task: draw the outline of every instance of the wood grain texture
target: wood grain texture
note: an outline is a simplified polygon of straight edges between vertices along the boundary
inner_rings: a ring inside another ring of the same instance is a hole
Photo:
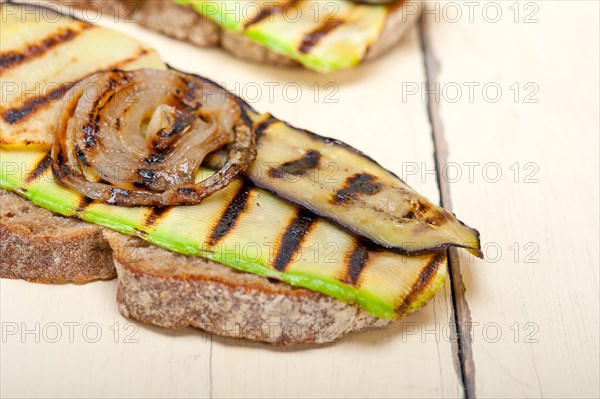
[[[167,331],[129,322],[116,312],[114,282],[77,286],[47,286],[0,280],[0,321],[2,328],[0,363],[0,396],[94,396],[221,397],[459,397],[465,394],[460,378],[467,381],[466,395],[480,397],[600,397],[598,333],[599,123],[599,78],[597,2],[545,2],[478,2],[470,23],[468,7],[460,2],[461,18],[455,22],[444,2],[427,17],[428,45],[439,67],[429,83],[439,82],[439,95],[426,93],[422,51],[415,30],[390,55],[356,70],[322,76],[303,71],[258,66],[239,61],[218,50],[200,50],[144,30],[129,22],[115,27],[153,44],[172,66],[207,76],[249,99],[260,112],[266,110],[297,125],[341,139],[362,148],[434,201],[439,200],[434,150],[438,150],[444,200],[465,221],[481,229],[487,261],[474,260],[459,250],[456,276],[454,296],[449,284],[421,311],[388,328],[352,335],[333,345],[283,349],[207,336],[196,330]],[[457,364],[459,347],[453,332],[453,298],[463,338],[469,338],[473,355],[462,354],[462,368]],[[428,100],[437,110],[435,132],[440,133],[434,149],[427,112]],[[39,321],[40,339],[23,329],[34,329]],[[58,323],[61,338],[56,344],[54,323]],[[74,323],[73,343],[66,323]],[[496,23],[496,6],[501,7],[501,17]],[[447,157],[439,154],[445,141]],[[108,17],[101,24],[115,26]],[[95,344],[97,329],[103,334]]]
[[[461,397],[463,392],[452,346],[451,297],[448,285],[421,311],[388,328],[351,335],[338,343],[321,347],[303,347],[295,349],[274,349],[264,345],[215,338],[210,340],[198,330],[166,331],[135,323],[137,343],[124,343],[124,335],[132,329],[116,310],[114,282],[77,286],[52,286],[31,285],[19,281],[1,280],[0,285],[0,315],[2,326],[17,331],[8,335],[1,345],[0,395],[8,397],[65,396],[180,397]],[[391,54],[360,68],[331,75],[317,75],[308,71],[288,70],[249,64],[234,58],[219,50],[202,50],[142,29],[131,23],[114,24],[109,16],[101,21],[103,25],[115,27],[153,45],[171,66],[209,77],[244,96],[260,111],[267,111],[296,125],[346,141],[371,155],[386,167],[406,177],[408,183],[434,201],[439,199],[434,175],[424,179],[406,172],[423,162],[433,163],[433,146],[425,105],[420,99],[402,100],[403,81],[424,82],[423,62],[415,29]],[[97,326],[88,327],[86,338],[76,334],[73,342],[68,342],[65,323],[78,322],[80,330],[87,323],[98,323],[103,337],[98,343],[88,342]],[[42,336],[39,343],[30,335],[21,336],[24,328],[35,328],[36,321],[50,335],[53,323],[58,323],[63,337],[55,344]],[[121,334],[116,344],[110,328],[115,322]],[[319,257],[328,255],[322,247]]]
[[[447,252],[448,266],[448,281],[452,295],[453,316],[452,320],[455,324],[456,338],[453,342],[453,350],[457,357],[458,364],[457,368],[462,382],[465,398],[475,398],[475,368],[472,351],[472,336],[470,328],[471,318],[469,306],[464,294],[465,288],[461,271],[461,263],[459,257],[459,251],[455,248],[449,248]],[[439,64],[434,54],[426,23],[420,23],[419,28],[420,41],[424,62],[424,66],[426,77],[425,93],[425,98],[431,129],[432,138],[434,145],[434,161],[438,188],[440,196],[440,204],[446,209],[452,211],[452,204],[450,192],[450,182],[443,178],[444,168],[448,161],[448,144],[444,138],[443,123],[440,116],[440,102],[438,98],[438,83],[437,78],[439,71]]]
[[[462,387],[455,367],[451,341],[449,325],[451,308],[448,285],[431,303],[416,314],[387,329],[354,334],[334,345],[286,350],[269,349],[265,346],[214,339],[212,359],[213,397],[462,397]],[[419,99],[403,103],[401,94],[404,81],[424,82],[424,75],[416,30],[413,30],[397,49],[389,55],[355,70],[332,75],[316,75],[308,71],[286,70],[247,64],[219,52],[209,58],[203,53],[190,53],[184,64],[179,60],[168,61],[180,69],[201,61],[204,69],[198,70],[229,87],[248,91],[246,97],[251,96],[250,85],[254,83],[263,88],[261,99],[252,104],[261,111],[269,110],[278,117],[320,133],[338,138],[366,151],[385,166],[401,174],[407,167],[424,161],[433,162],[433,147],[425,106]],[[423,180],[411,175],[407,182],[437,202],[438,195],[434,178]],[[302,96],[298,102],[286,101],[280,89],[288,85],[291,94],[296,83],[301,87]],[[275,101],[269,101],[265,87],[271,82],[279,84],[275,90]],[[319,86],[320,101],[315,101],[313,87]],[[420,358],[420,362],[405,362],[400,360]],[[323,97],[335,93],[328,102]],[[400,115],[395,111],[400,105],[403,111]],[[328,83],[338,91],[325,88]],[[167,52],[159,47],[158,52]]]
[[[96,397],[132,397],[149,396],[156,397],[209,396],[210,337],[190,330],[172,331],[148,326],[125,319],[118,314],[115,301],[116,281],[78,285],[54,285],[34,284],[16,280],[0,280],[0,288],[2,339],[0,361],[0,396],[5,397],[60,397],[71,398]]]
[[[434,55],[439,65],[437,80],[440,86],[439,114],[448,148],[447,170],[453,211],[481,229],[487,262],[461,257],[460,268],[466,289],[464,297],[470,309],[475,393],[478,397],[599,397],[598,310],[598,133],[599,129],[598,58],[598,2],[534,2],[526,9],[525,3],[497,2],[503,16],[496,24],[485,20],[480,9],[474,15],[474,22],[469,24],[465,13],[462,23],[428,23],[427,28]],[[473,101],[469,100],[466,82],[476,82]],[[467,162],[479,162],[470,182]],[[462,87],[462,98],[457,100],[454,87]],[[517,23],[515,17],[514,3],[520,9]],[[497,86],[503,91],[499,99],[494,91]],[[456,170],[462,171],[462,177],[456,178]],[[487,83],[487,99],[482,91]],[[563,30],[561,26],[577,27]]]

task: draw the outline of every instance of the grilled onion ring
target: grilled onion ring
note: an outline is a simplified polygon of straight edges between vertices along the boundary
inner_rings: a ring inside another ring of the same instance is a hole
[[[254,132],[238,100],[223,89],[197,77],[174,71],[146,70],[128,72],[116,70],[94,74],[75,85],[64,97],[63,111],[57,124],[51,156],[53,173],[58,181],[91,199],[121,206],[163,206],[196,204],[229,184],[255,160],[256,152]],[[226,145],[228,156],[222,168],[203,181],[195,182],[199,166],[206,155]]]

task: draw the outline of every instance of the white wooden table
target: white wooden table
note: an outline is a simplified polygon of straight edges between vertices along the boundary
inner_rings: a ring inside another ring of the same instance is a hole
[[[246,97],[259,110],[268,111],[296,125],[344,140],[367,152],[433,200],[440,201],[481,232],[487,261],[472,259],[464,251],[452,252],[450,281],[424,309],[386,329],[351,335],[336,344],[283,349],[208,336],[197,330],[168,331],[136,323],[119,316],[115,303],[116,282],[58,286],[36,285],[20,281],[0,280],[1,313],[0,392],[2,397],[467,397],[599,397],[599,389],[599,47],[599,6],[597,1],[432,2],[422,25],[416,26],[391,54],[356,70],[323,76],[306,71],[269,68],[240,62],[218,50],[201,50],[141,29],[133,23],[113,24],[109,17],[100,21],[152,43],[173,67],[205,75]]]

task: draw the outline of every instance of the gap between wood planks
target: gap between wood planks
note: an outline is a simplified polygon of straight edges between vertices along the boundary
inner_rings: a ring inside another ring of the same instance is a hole
[[[453,327],[453,335],[457,337],[456,341],[452,344],[457,370],[459,372],[464,391],[464,396],[468,399],[475,398],[475,368],[472,351],[470,326],[471,318],[469,307],[464,295],[465,289],[460,269],[460,263],[456,248],[449,248],[447,252],[448,265],[451,288]],[[421,48],[423,56],[427,90],[428,89],[426,106],[434,145],[434,160],[436,168],[436,175],[441,205],[448,210],[452,211],[452,206],[448,182],[441,178],[441,172],[443,165],[447,162],[448,151],[439,114],[439,103],[431,99],[438,72],[438,63],[431,46],[425,23],[419,23],[419,35]],[[212,357],[213,345],[213,338],[211,334],[209,358],[209,398],[213,399],[213,377],[212,373],[213,361]]]
[[[451,248],[447,250],[447,254],[453,313],[453,334],[457,339],[451,344],[455,357],[455,363],[461,379],[464,391],[464,396],[468,399],[475,398],[475,368],[471,344],[472,340],[470,328],[471,324],[471,317],[469,307],[465,297],[465,288],[462,278],[457,248]],[[436,170],[436,174],[441,206],[452,212],[452,207],[449,183],[442,178],[442,169],[448,159],[448,147],[444,135],[442,122],[439,113],[439,102],[435,101],[434,89],[439,69],[439,65],[432,48],[427,29],[427,23],[423,22],[419,25],[419,35],[424,65],[427,91],[426,96],[426,103],[434,147],[434,159]]]
[[[210,339],[209,360],[209,398],[212,399],[213,397],[213,340],[214,334],[210,334]]]

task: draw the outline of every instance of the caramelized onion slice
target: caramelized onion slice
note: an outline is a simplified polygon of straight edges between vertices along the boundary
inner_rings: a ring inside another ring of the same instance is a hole
[[[56,128],[52,154],[54,176],[59,182],[92,199],[122,206],[161,206],[198,204],[206,197],[228,185],[253,162],[256,156],[255,138],[252,127],[237,99],[225,91],[194,76],[175,71],[161,71],[147,69],[129,72],[116,70],[95,74],[75,85],[64,97],[63,111]],[[206,155],[223,147],[227,148],[227,160],[217,172],[203,181],[195,182],[198,169]]]

